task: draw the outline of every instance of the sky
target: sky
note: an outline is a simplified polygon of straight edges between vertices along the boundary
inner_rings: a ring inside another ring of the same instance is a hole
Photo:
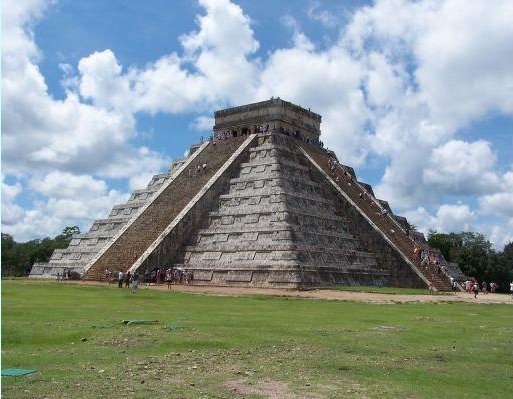
[[[86,232],[94,219],[105,217],[112,206],[127,200],[132,190],[145,187],[153,174],[168,170],[173,159],[182,158],[190,145],[211,134],[214,110],[279,97],[322,114],[321,136],[326,146],[336,152],[341,162],[354,167],[360,180],[372,184],[378,197],[387,200],[396,214],[403,215],[423,233],[433,230],[444,232],[479,231],[500,249],[513,239],[513,22],[513,2],[509,0],[456,0],[296,1],[162,0],[134,1],[6,0],[2,1],[2,121],[2,231],[21,241],[57,235],[66,226],[77,225]]]

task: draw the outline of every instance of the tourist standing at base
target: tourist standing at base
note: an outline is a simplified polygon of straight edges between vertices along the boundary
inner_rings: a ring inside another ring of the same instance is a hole
[[[483,294],[487,294],[488,293],[487,288],[487,283],[483,281],[482,284],[482,290]]]
[[[118,288],[123,288],[124,276],[123,272],[121,271],[119,271],[118,276]]]
[[[132,272],[128,271],[125,278],[125,288],[129,288],[131,280],[131,273]]]
[[[167,287],[169,291],[171,289],[172,275],[172,269],[170,268],[169,267],[166,271],[165,275],[165,279],[167,283]]]
[[[138,287],[138,276],[136,272],[135,271],[131,278],[132,290],[132,294],[135,294]]]
[[[479,286],[477,282],[475,282],[473,286],[474,299],[475,297],[477,300],[477,296],[479,292]]]
[[[513,299],[513,280],[510,284],[510,292],[512,296]]]

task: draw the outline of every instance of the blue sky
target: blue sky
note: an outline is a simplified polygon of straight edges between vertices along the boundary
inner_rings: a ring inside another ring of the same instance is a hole
[[[173,158],[181,158],[188,147],[202,136],[208,136],[213,110],[279,96],[322,114],[324,142],[346,163],[354,167],[361,179],[374,185],[376,193],[423,231],[481,231],[499,247],[513,239],[513,26],[513,4],[505,0],[469,3],[462,0],[421,1],[248,1],[230,2],[226,0],[128,2],[124,1],[74,1],[14,0],[2,2],[2,230],[22,241],[56,234],[66,226],[76,224],[86,231],[94,219],[104,217],[113,204],[125,201],[132,189],[145,186],[152,174],[166,169]]]

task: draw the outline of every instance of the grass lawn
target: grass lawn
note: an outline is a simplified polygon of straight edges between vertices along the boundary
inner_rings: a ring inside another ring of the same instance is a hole
[[[384,305],[349,302],[266,297],[226,297],[143,290],[132,296],[128,289],[58,284],[53,282],[29,283],[22,281],[2,281],[2,367],[37,368],[39,373],[23,377],[2,377],[2,398],[267,398],[500,398],[513,398],[513,306],[460,303],[423,304],[419,303]],[[152,319],[160,321],[157,325],[124,326],[122,319]],[[111,326],[107,328],[91,328],[92,324]]]

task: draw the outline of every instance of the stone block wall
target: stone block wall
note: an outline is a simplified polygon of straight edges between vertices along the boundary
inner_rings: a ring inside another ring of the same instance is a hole
[[[133,220],[120,230],[111,243],[90,262],[86,268],[85,278],[97,280],[103,278],[105,269],[127,271],[159,237],[164,231],[208,181],[242,143],[242,138],[215,143],[209,142],[199,149],[195,151],[173,179],[168,181],[152,198]],[[136,192],[132,200],[140,200],[139,192]],[[203,164],[207,165],[206,169],[201,168]]]
[[[82,274],[85,267],[101,250],[111,243],[115,235],[133,218],[137,215],[141,208],[149,202],[162,185],[166,183],[185,161],[183,160],[175,160],[172,164],[168,172],[154,175],[145,189],[134,190],[127,202],[123,204],[114,205],[106,219],[98,219],[94,221],[88,232],[75,235],[66,249],[55,249],[48,263],[41,263],[33,266],[29,277],[50,278],[55,277],[58,272],[63,273],[64,269],[69,269]]]
[[[388,272],[377,265],[375,254],[362,249],[348,229],[349,219],[336,214],[334,198],[326,193],[324,186],[312,179],[312,171],[294,145],[294,139],[284,135],[268,133],[258,135],[258,145],[250,149],[248,161],[240,164],[237,176],[231,179],[225,193],[220,195],[216,208],[208,213],[208,225],[196,231],[190,245],[186,246],[182,261],[174,266],[194,270],[195,284],[278,287],[296,288],[304,286],[330,284],[387,284]]]

